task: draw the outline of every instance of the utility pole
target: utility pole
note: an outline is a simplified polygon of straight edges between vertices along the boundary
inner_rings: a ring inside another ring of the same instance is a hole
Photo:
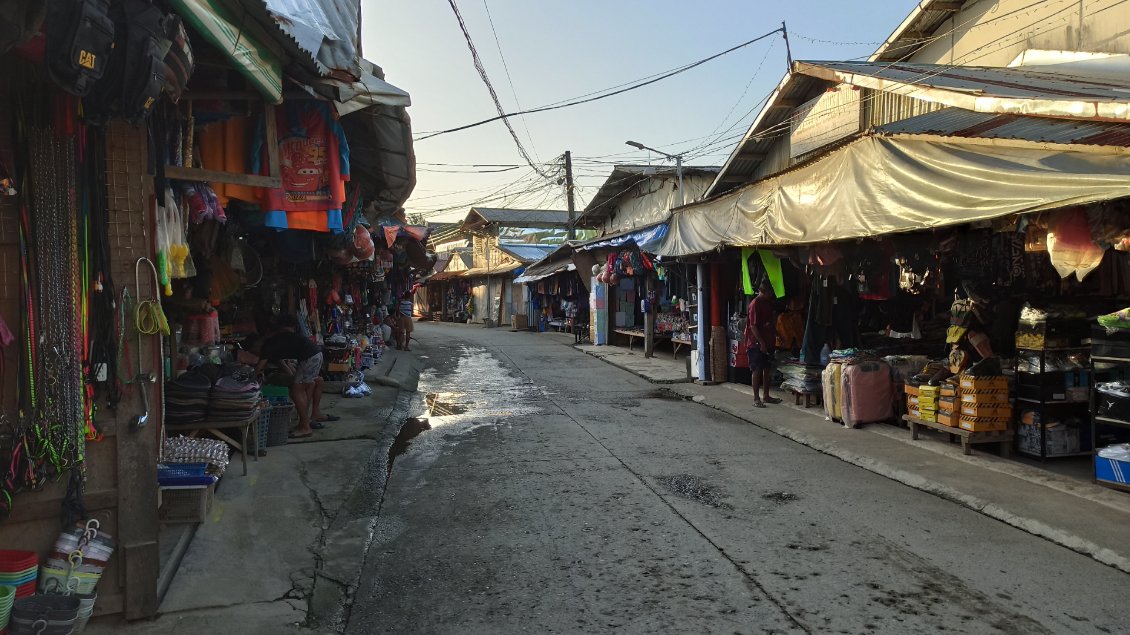
[[[568,240],[575,240],[575,212],[574,189],[571,155],[571,151],[565,151],[564,156],[566,193],[567,198],[568,220]]]
[[[786,47],[788,70],[790,73],[792,72],[793,62],[790,43],[788,37],[787,27],[785,21],[781,21],[781,30],[784,41]]]

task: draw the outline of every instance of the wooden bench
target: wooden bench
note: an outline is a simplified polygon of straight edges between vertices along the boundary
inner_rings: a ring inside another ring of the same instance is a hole
[[[909,415],[905,415],[901,418],[909,424],[912,440],[918,440],[918,427],[925,427],[949,434],[950,441],[955,442],[960,437],[964,455],[972,455],[972,445],[991,443],[999,444],[1000,455],[1007,459],[1010,455],[1014,432],[1010,430],[996,431],[974,432],[936,422],[928,421],[913,417]]]
[[[206,421],[185,424],[165,425],[166,433],[186,433],[186,436],[195,437],[202,431],[207,431],[240,452],[242,459],[243,475],[247,476],[247,455],[248,451],[252,452],[255,461],[258,461],[258,423],[260,412],[257,408],[253,417],[242,423],[221,423]],[[235,428],[241,430],[241,440],[237,442],[221,430],[226,428]],[[249,444],[249,439],[254,446],[253,449]]]
[[[634,342],[635,338],[644,339],[646,335],[643,330],[619,329],[614,329],[615,333],[627,336],[629,339],[629,351],[633,349]],[[669,335],[657,333],[654,336],[654,341],[658,342],[659,341],[671,339]]]

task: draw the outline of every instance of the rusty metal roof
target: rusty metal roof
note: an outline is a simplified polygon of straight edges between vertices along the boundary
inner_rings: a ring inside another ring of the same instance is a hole
[[[550,228],[567,227],[569,222],[569,212],[561,210],[541,210],[519,209],[472,207],[462,225],[463,231],[474,231],[482,229],[489,225],[497,227]]]
[[[926,134],[960,138],[980,138],[1018,140],[1045,143],[1105,146],[1130,147],[1130,124],[1071,120],[1055,118],[1003,114],[981,113],[955,108],[948,108],[877,127],[873,132],[883,135],[910,134]]]

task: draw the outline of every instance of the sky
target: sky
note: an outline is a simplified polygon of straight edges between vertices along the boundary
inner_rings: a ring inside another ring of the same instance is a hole
[[[788,69],[782,36],[776,34],[671,78],[597,102],[511,118],[512,125],[542,176],[525,163],[502,121],[415,142],[418,184],[405,209],[435,222],[461,220],[472,206],[566,209],[561,155],[572,151],[578,208],[582,209],[617,163],[670,165],[663,157],[624,145],[630,139],[670,154],[685,154],[687,165],[721,165]],[[911,11],[917,0],[789,0],[715,0],[678,2],[666,0],[455,0],[487,73],[507,113],[552,104],[655,75],[710,56],[787,24],[794,60],[843,60],[869,56]],[[363,0],[362,45],[364,57],[383,67],[387,81],[411,93],[413,130],[416,137],[498,115],[485,84],[481,81],[449,0]]]

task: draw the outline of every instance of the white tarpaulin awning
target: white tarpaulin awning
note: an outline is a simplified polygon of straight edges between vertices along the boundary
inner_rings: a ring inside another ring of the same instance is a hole
[[[654,251],[660,256],[680,256],[704,253],[723,246],[789,245],[849,239],[968,223],[1023,212],[1032,212],[1130,196],[1130,150],[1124,147],[1058,148],[1054,144],[974,139],[924,139],[909,135],[892,137],[864,136],[813,162],[718,197],[679,208],[673,212],[666,238]]]

